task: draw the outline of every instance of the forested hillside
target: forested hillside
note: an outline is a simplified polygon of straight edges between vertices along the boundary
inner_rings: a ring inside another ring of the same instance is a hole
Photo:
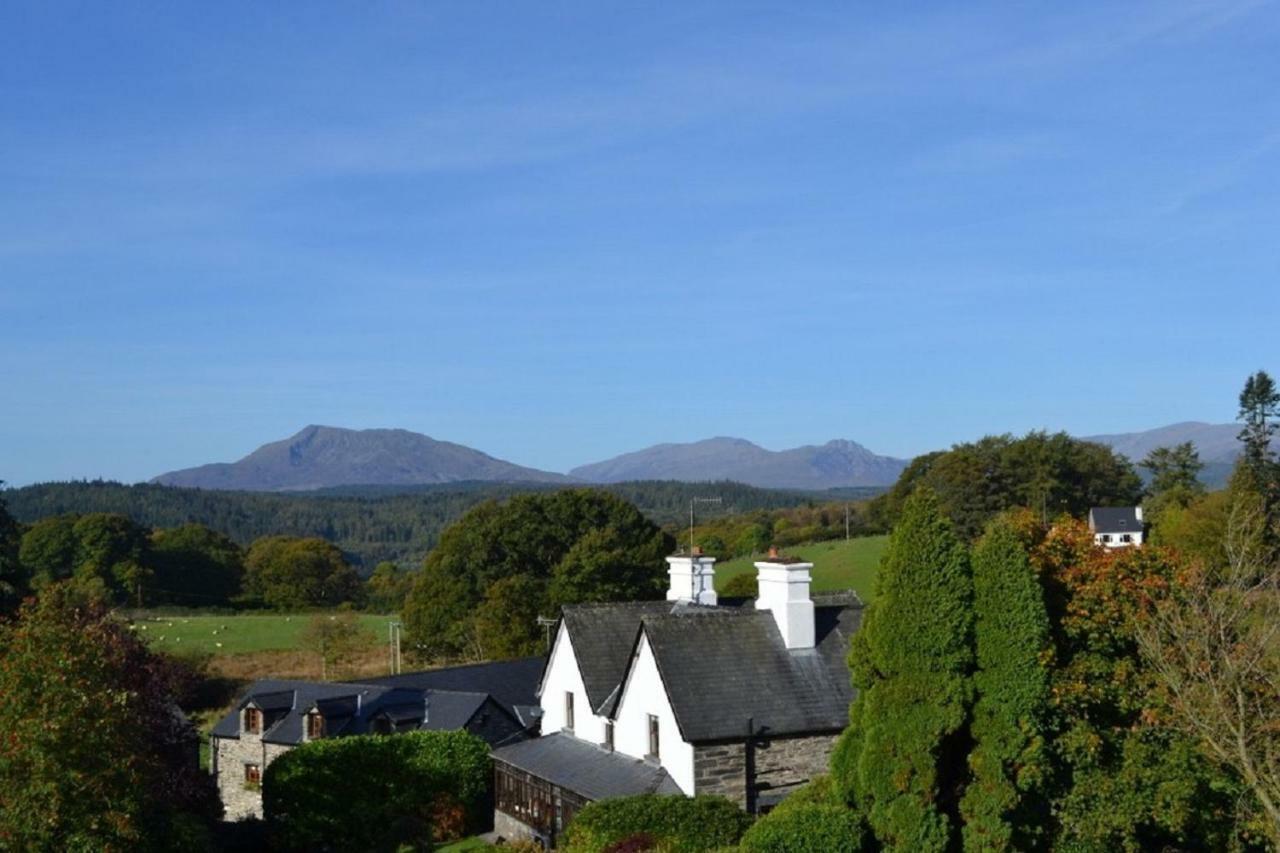
[[[86,481],[34,485],[2,492],[15,519],[26,523],[62,513],[118,512],[149,528],[169,528],[192,522],[208,525],[244,546],[267,535],[317,536],[337,545],[366,573],[384,559],[416,568],[437,540],[443,528],[482,501],[523,493],[558,489],[557,485],[466,483],[416,487],[401,491],[380,487],[356,487],[304,494],[252,493],[191,489],[148,484],[126,485],[114,482]],[[636,505],[655,523],[666,526],[687,524],[690,499],[696,496],[720,496],[722,505],[699,508],[699,517],[725,516],[754,510],[802,506],[821,499],[804,493],[759,489],[734,483],[636,482],[599,487]]]

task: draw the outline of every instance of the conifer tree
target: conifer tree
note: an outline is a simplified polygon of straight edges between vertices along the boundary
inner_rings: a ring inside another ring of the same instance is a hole
[[[1043,829],[1047,821],[1043,794],[1047,776],[1049,756],[1046,744],[1046,725],[1050,703],[1048,653],[1051,646],[1049,620],[1042,590],[1013,522],[1001,517],[991,524],[973,554],[976,669],[974,676],[976,697],[971,728],[974,746],[969,758],[971,778],[961,803],[966,851],[1032,850],[1044,845]]]
[[[866,814],[873,831],[886,850],[926,853],[951,848],[958,837],[958,806],[964,771],[973,659],[972,616],[972,585],[967,550],[960,544],[931,490],[922,489],[906,501],[877,580],[877,599],[854,638],[849,660],[857,696],[851,709],[851,722],[833,756],[832,774],[839,793]]]

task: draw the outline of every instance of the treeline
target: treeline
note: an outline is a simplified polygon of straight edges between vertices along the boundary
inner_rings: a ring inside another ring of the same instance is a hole
[[[314,494],[291,494],[211,491],[145,484],[129,485],[99,480],[34,485],[2,492],[14,517],[25,523],[63,514],[113,513],[126,516],[145,528],[170,528],[193,522],[217,531],[244,548],[263,536],[317,537],[338,546],[363,575],[385,560],[417,569],[446,526],[480,503],[513,495],[553,491],[562,487],[534,484],[461,483],[394,491],[379,487],[347,487]],[[654,480],[597,487],[634,504],[657,525],[686,525],[692,497],[717,496],[724,502],[714,509],[717,515],[810,504],[821,498],[798,492],[760,489],[732,482],[693,484]]]

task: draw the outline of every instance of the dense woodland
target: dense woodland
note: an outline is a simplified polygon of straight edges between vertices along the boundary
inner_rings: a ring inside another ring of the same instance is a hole
[[[100,481],[37,484],[2,492],[14,518],[27,523],[62,514],[112,513],[124,515],[145,528],[170,528],[189,523],[205,525],[245,547],[263,536],[319,537],[339,547],[364,575],[380,562],[389,561],[416,568],[438,540],[443,529],[478,503],[522,493],[549,491],[564,487],[541,484],[463,483],[413,488],[351,487],[304,494],[211,491],[144,484],[130,485]],[[699,515],[732,515],[749,511],[809,505],[824,500],[822,495],[763,489],[727,482],[696,484],[669,482],[636,482],[597,487],[632,503],[659,525],[686,525],[692,497],[720,496],[721,505],[699,508]]]

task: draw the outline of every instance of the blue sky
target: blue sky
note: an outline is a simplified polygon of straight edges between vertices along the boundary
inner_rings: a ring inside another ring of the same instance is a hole
[[[1244,376],[1261,367],[1280,372],[1280,9],[1273,2],[1142,4],[370,3],[366,4],[6,2],[0,13],[0,477],[12,483],[99,476],[133,481],[189,464],[231,460],[311,423],[409,428],[556,471],[653,443],[735,434],[775,449],[845,436],[883,453],[907,456],[992,432],[1062,427],[1080,434],[1148,428],[1179,420],[1230,421]]]

